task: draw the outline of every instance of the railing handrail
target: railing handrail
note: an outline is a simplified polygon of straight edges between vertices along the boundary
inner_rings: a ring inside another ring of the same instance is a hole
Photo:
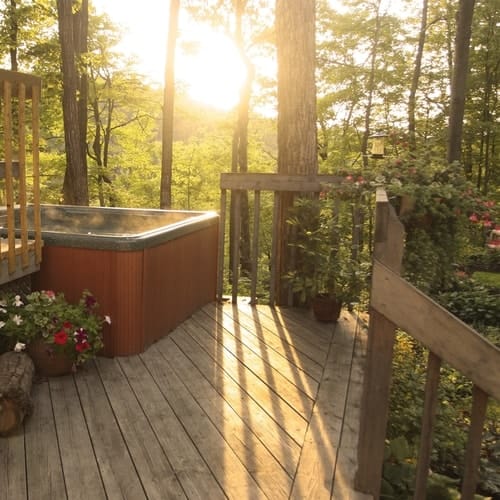
[[[421,439],[416,476],[415,499],[424,499],[432,447],[432,437],[438,398],[437,390],[441,364],[444,360],[473,382],[473,399],[462,486],[462,499],[473,498],[477,482],[482,430],[489,395],[500,401],[500,350],[477,332],[399,276],[404,244],[404,230],[382,189],[377,194],[375,237],[367,355],[363,394],[361,404],[361,417],[358,450],[358,470],[356,476],[356,488],[377,498],[380,491],[389,403],[391,371],[395,330],[399,327],[429,349]]]
[[[371,306],[404,331],[468,378],[491,396],[500,401],[500,349],[493,344],[489,340],[448,311],[425,294],[375,259],[372,276],[372,295]]]

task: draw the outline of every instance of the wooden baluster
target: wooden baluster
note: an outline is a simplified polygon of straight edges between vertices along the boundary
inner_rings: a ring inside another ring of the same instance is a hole
[[[40,206],[40,185],[39,162],[39,134],[40,120],[39,113],[40,95],[41,91],[40,84],[32,86],[32,153],[33,163],[32,167],[33,183],[33,206],[34,218],[35,240],[35,260],[36,264],[40,264],[42,257],[41,217]]]
[[[232,259],[233,257],[232,268],[232,302],[237,304],[240,260],[240,247],[241,225],[241,190],[234,190],[234,218],[233,241],[232,243],[233,247]]]
[[[462,500],[472,500],[477,486],[480,456],[482,435],[488,400],[488,394],[474,384],[472,394],[472,405],[471,420],[465,456],[464,471],[461,494]]]
[[[227,199],[227,190],[222,188],[221,193],[221,202],[219,220],[219,229],[218,252],[218,269],[217,292],[217,300],[222,301],[223,294],[224,278],[224,264],[225,232],[226,221]]]
[[[254,203],[253,232],[252,253],[251,264],[252,268],[251,279],[251,304],[255,304],[257,301],[256,296],[258,265],[259,243],[260,214],[260,190],[256,190],[254,193]]]
[[[271,246],[270,269],[270,305],[274,307],[276,299],[276,282],[277,284],[276,275],[278,246],[279,232],[279,226],[278,222],[281,202],[281,194],[277,191],[274,192],[274,202],[272,224],[272,241]]]
[[[420,445],[417,464],[414,500],[425,500],[428,472],[430,467],[430,463],[432,448],[432,442],[436,411],[438,400],[438,388],[440,376],[441,359],[429,350],[427,369],[427,375],[425,388],[424,405],[421,430]]]
[[[23,268],[28,267],[29,263],[27,203],[26,176],[26,143],[25,138],[26,134],[25,119],[25,104],[26,88],[24,84],[19,83],[18,100],[18,136],[19,142],[18,147],[19,171],[18,175],[19,183],[19,202],[21,250],[21,263]]]

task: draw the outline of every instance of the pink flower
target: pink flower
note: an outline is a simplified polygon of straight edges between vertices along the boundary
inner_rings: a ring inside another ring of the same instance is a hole
[[[472,222],[478,222],[479,218],[478,218],[477,214],[473,213],[473,214],[469,216],[469,220]]]

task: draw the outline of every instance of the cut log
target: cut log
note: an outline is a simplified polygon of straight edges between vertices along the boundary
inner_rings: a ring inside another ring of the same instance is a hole
[[[32,413],[33,407],[32,401],[30,395],[34,370],[34,366],[31,358],[26,354],[12,351],[0,355],[0,436],[5,436],[15,431],[22,422],[24,418]]]

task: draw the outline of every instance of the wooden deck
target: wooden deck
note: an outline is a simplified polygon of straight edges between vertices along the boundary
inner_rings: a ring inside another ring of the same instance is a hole
[[[25,421],[25,428],[12,437],[0,439],[0,499],[16,500],[105,499],[246,499],[331,498],[344,500],[372,498],[353,491],[362,371],[365,353],[365,332],[350,314],[344,311],[337,326],[320,324],[292,310],[242,304],[218,306],[210,304],[139,356],[112,359],[100,358],[72,376],[39,381],[32,387],[36,413]]]

